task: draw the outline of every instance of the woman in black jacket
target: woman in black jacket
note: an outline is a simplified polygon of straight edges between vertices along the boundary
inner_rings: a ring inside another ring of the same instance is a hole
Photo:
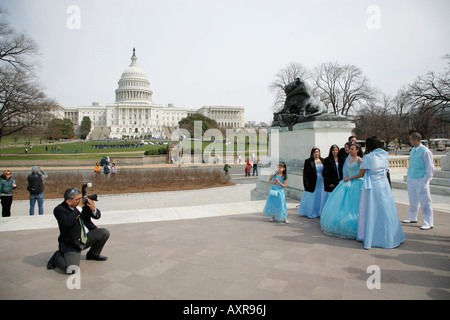
[[[309,218],[314,218],[319,217],[327,195],[324,191],[324,186],[322,172],[323,174],[323,163],[324,159],[320,157],[320,149],[315,147],[311,151],[311,156],[306,160],[304,164],[303,177],[304,191],[298,211],[299,215],[305,215]]]
[[[324,188],[326,192],[332,192],[338,184],[342,178],[339,173],[339,158],[338,160],[339,147],[334,144],[330,148],[328,157],[324,159],[323,180],[324,178]]]

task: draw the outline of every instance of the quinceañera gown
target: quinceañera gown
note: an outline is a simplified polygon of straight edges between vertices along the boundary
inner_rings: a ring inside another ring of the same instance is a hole
[[[360,168],[365,170],[360,203],[357,240],[363,241],[365,249],[370,249],[372,246],[384,248],[394,248],[400,245],[405,239],[397,213],[392,191],[387,178],[388,162],[388,156],[387,152],[379,148],[377,148],[365,156],[362,160]]]
[[[350,239],[356,239],[357,234],[359,210],[360,199],[362,183],[363,183],[362,178],[357,179],[353,179],[347,182],[342,179],[338,185],[328,197],[327,201],[324,206],[321,214],[320,225],[323,232],[328,235],[333,236]],[[350,177],[358,174],[360,167],[357,160],[352,163],[347,165],[347,171],[344,176]]]

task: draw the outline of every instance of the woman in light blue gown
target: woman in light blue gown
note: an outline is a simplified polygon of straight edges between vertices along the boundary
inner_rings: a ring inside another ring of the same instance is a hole
[[[358,155],[358,151],[360,150],[360,146],[356,144],[351,144],[350,149],[350,158],[347,165],[347,172],[344,173],[345,180],[341,180],[338,185],[328,197],[327,201],[322,210],[320,221],[320,225],[323,232],[328,235],[349,239],[356,239],[358,224],[359,208],[361,191],[361,187],[363,182],[361,178],[351,179],[352,180],[345,179],[359,174],[361,159]]]
[[[305,190],[301,199],[300,205],[298,210],[298,214],[307,216],[309,218],[316,218],[320,216],[324,204],[325,204],[328,194],[324,189],[324,182],[322,174],[324,168],[323,163],[324,159],[320,157],[320,148],[312,148],[310,158],[305,161],[303,175],[303,182]]]
[[[264,216],[270,217],[270,221],[281,221],[287,223],[289,223],[287,219],[287,209],[284,190],[286,186],[287,182],[287,170],[286,165],[283,161],[278,164],[277,172],[269,177],[269,181],[271,184],[271,186],[263,212]]]
[[[400,245],[405,239],[397,213],[396,208],[391,189],[387,176],[388,166],[388,153],[380,148],[381,142],[375,137],[371,137],[366,140],[366,149],[369,153],[363,158],[360,167],[360,174],[356,177],[364,177],[363,182],[360,203],[358,226],[357,240],[362,241],[365,249],[370,249],[372,246],[384,248],[394,248]]]

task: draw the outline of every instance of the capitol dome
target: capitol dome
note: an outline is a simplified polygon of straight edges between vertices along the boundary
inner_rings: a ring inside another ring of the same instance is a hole
[[[116,96],[116,103],[147,103],[152,104],[152,92],[150,89],[150,84],[145,73],[137,64],[137,58],[135,54],[135,50],[133,47],[133,54],[131,58],[131,63],[129,67],[124,70],[118,83],[118,89],[115,90]]]

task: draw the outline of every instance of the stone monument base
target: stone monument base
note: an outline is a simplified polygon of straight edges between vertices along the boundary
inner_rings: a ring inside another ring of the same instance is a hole
[[[258,180],[256,187],[251,193],[251,200],[261,200],[266,199],[270,186],[269,179],[271,174],[276,172],[278,163],[282,161],[286,163],[287,167],[288,182],[285,191],[286,197],[297,200],[300,200],[303,194],[303,173],[304,161],[310,157],[310,152],[313,147],[318,147],[321,151],[321,157],[327,158],[331,145],[335,144],[342,148],[348,140],[351,135],[355,125],[345,117],[325,115],[314,118],[314,120],[295,124],[293,127],[272,127],[268,130],[269,138],[269,151],[268,156],[258,169],[259,173]]]
[[[447,151],[446,156],[442,157],[441,160],[441,165],[442,171],[450,171],[450,151]]]

